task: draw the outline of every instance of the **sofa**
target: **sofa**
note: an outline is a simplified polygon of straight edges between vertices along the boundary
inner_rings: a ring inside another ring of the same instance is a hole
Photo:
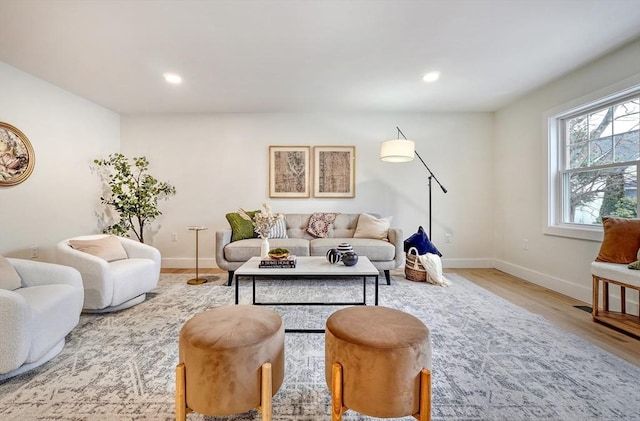
[[[379,216],[372,214],[337,214],[333,223],[329,226],[325,237],[317,237],[308,232],[310,220],[314,214],[283,214],[283,222],[286,234],[279,236],[287,238],[268,238],[270,248],[286,248],[293,254],[297,256],[325,256],[329,249],[336,248],[340,243],[347,242],[352,246],[356,254],[367,257],[377,269],[384,272],[387,284],[390,284],[390,270],[400,267],[403,263],[404,256],[402,230],[389,227],[383,239],[362,237],[368,234],[360,229],[364,224],[363,220],[374,221]],[[228,271],[228,285],[231,285],[235,270],[252,257],[260,255],[262,239],[255,237],[232,241],[234,234],[233,224],[231,229],[216,231],[216,262],[219,268]],[[369,237],[378,237],[376,234]]]
[[[83,301],[84,292],[80,273],[72,268],[55,264],[22,259],[0,257],[0,381],[20,374],[39,366],[52,359],[62,351],[65,343],[65,338],[79,322]]]

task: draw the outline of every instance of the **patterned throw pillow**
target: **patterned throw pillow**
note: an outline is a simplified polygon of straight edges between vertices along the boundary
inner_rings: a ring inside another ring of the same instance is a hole
[[[318,238],[326,238],[328,234],[332,227],[334,221],[339,213],[313,213],[310,218],[307,230],[308,233]]]
[[[269,234],[269,238],[272,239],[284,238],[288,238],[287,231],[286,223],[284,219],[285,218],[278,220],[276,223],[272,228]]]

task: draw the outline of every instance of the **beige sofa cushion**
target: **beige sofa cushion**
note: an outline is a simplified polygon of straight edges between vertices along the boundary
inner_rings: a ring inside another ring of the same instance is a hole
[[[353,248],[355,253],[361,256],[367,256],[370,261],[390,261],[394,260],[396,251],[394,245],[387,241],[365,238],[329,238],[325,239],[314,239],[309,242],[310,255],[315,256],[322,256],[326,255],[327,251],[332,248],[336,248],[341,242],[348,242]]]

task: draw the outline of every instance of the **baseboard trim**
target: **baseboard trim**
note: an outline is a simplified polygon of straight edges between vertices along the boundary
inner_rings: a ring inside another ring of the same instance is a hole
[[[582,301],[586,303],[591,303],[592,299],[592,290],[588,287],[568,281],[564,279],[552,276],[524,267],[500,260],[496,259],[494,267],[497,269],[554,291]]]
[[[443,268],[465,268],[494,268],[495,260],[491,258],[470,258],[466,259],[442,259],[442,264]]]
[[[161,258],[161,267],[164,268],[180,269],[189,268],[195,268],[196,261],[195,258]],[[215,258],[206,258],[200,257],[198,260],[198,268],[217,268]]]

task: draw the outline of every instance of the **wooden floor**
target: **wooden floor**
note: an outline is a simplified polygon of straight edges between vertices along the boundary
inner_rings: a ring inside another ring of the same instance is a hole
[[[591,319],[591,314],[573,306],[588,306],[592,304],[582,302],[505,273],[495,269],[449,269],[445,272],[455,273],[499,296],[529,311],[543,316],[550,322],[562,329],[570,332],[640,367],[640,340],[595,322]],[[195,269],[163,269],[162,273],[193,273]],[[199,273],[224,273],[219,269],[200,269]]]

